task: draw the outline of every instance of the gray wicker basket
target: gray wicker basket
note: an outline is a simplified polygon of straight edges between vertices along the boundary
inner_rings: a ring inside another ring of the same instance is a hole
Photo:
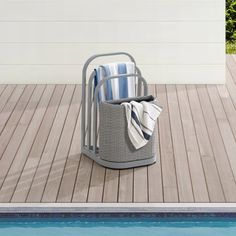
[[[100,107],[99,118],[100,122],[99,141],[99,150],[100,158],[106,161],[123,163],[139,161],[139,165],[143,161],[146,165],[149,159],[151,164],[156,161],[156,151],[155,134],[155,130],[152,136],[148,143],[143,147],[137,150],[134,147],[130,140],[128,135],[127,124],[126,116],[124,107],[118,104],[114,104],[107,102],[101,102]]]

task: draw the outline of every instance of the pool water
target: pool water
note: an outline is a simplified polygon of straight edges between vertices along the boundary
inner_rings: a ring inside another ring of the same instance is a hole
[[[207,236],[236,236],[236,217],[220,216],[222,217],[208,216],[193,216],[155,217],[112,217],[80,217],[54,217],[50,218],[46,217],[37,217],[29,218],[18,216],[19,217],[0,218],[0,236],[70,236],[119,236],[123,235],[132,236]]]

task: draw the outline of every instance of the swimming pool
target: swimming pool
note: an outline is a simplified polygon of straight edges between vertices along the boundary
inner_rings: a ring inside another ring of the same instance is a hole
[[[45,235],[54,236],[117,236],[125,235],[132,236],[188,236],[236,236],[236,214],[176,214],[166,213],[164,214],[81,214],[77,214],[43,215],[39,214],[29,215],[20,214],[12,216],[1,216],[0,221],[0,236],[41,236]]]

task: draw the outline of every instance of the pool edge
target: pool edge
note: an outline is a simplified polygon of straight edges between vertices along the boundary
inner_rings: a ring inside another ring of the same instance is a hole
[[[190,213],[236,213],[236,203],[0,203],[0,213],[105,213],[144,213]]]

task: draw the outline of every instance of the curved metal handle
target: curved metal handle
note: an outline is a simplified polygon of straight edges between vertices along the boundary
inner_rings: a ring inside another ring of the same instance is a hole
[[[87,123],[87,142],[86,144],[90,150],[91,144],[91,118],[92,100],[92,93],[94,96],[94,92],[95,88],[93,88],[93,81],[95,73],[94,71],[93,71],[90,76],[87,83],[88,87],[87,93],[88,91],[87,105],[86,110],[87,108],[87,119],[86,117]],[[140,96],[141,94],[141,85],[142,81],[140,80],[138,80],[137,87],[137,95]],[[137,70],[137,74],[141,75],[141,73],[140,69],[136,66],[135,69],[136,72]]]
[[[111,53],[99,54],[91,56],[85,63],[83,67],[82,77],[83,81],[81,82],[86,82],[86,77],[87,69],[90,63],[97,58],[102,57],[111,56],[124,55],[130,58],[131,61],[135,64],[136,64],[134,57],[128,53],[124,52],[114,52],[116,53]]]
[[[116,53],[111,53],[99,54],[91,56],[85,63],[83,67],[82,76],[82,118],[81,125],[82,129],[81,134],[81,148],[83,148],[85,144],[85,119],[86,107],[85,103],[86,97],[86,79],[87,69],[90,63],[97,58],[102,57],[111,56],[124,55],[130,58],[130,59],[136,66],[135,58],[134,60],[133,56],[128,53],[124,52],[114,52]]]

